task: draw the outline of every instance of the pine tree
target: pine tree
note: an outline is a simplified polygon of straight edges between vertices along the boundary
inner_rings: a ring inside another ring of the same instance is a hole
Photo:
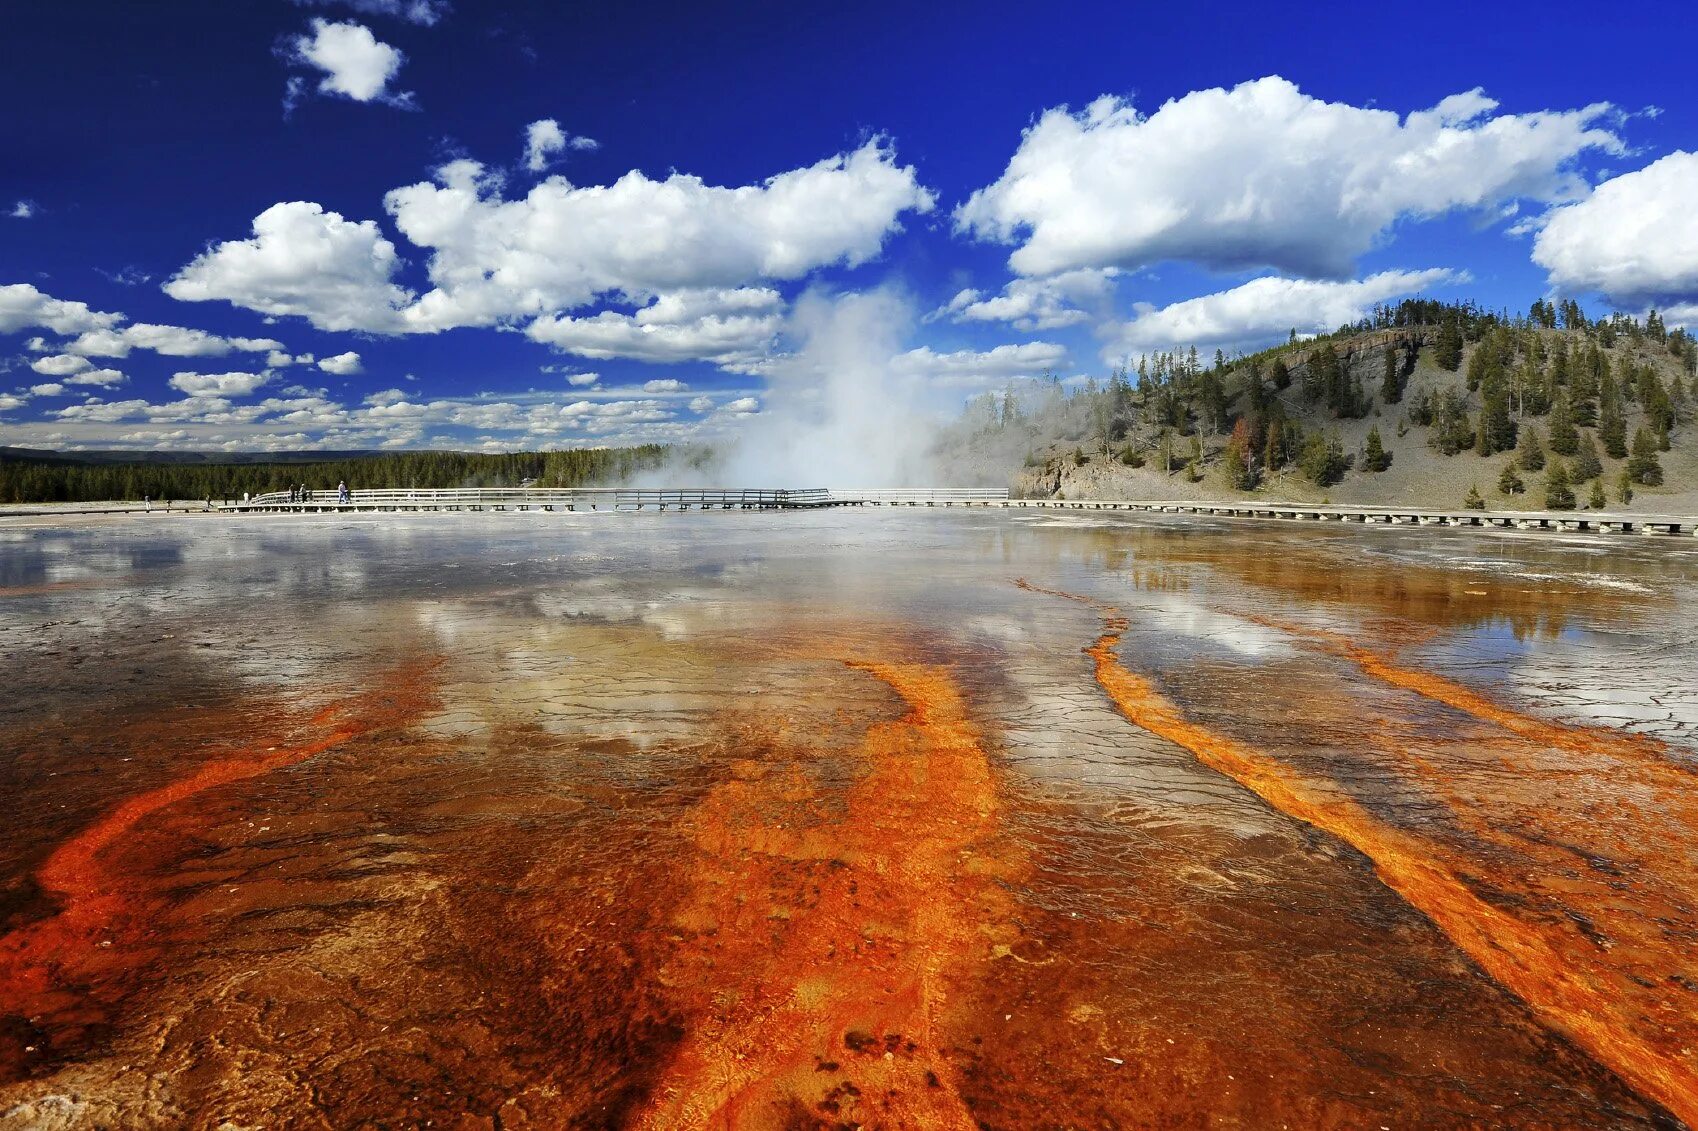
[[[1603,469],[1596,444],[1591,436],[1587,434],[1577,453],[1574,474],[1577,483],[1600,478]]]
[[[1350,465],[1350,459],[1345,455],[1342,444],[1336,434],[1325,436],[1317,432],[1306,441],[1299,462],[1304,474],[1318,486],[1326,486],[1339,481]]]
[[[1392,459],[1391,454],[1385,451],[1379,430],[1376,426],[1371,428],[1366,439],[1364,451],[1364,469],[1370,472],[1382,472],[1391,465]]]
[[[1574,422],[1569,395],[1566,390],[1558,393],[1550,413],[1549,422],[1549,443],[1552,451],[1565,456],[1573,456],[1579,449],[1579,434]]]
[[[1517,463],[1523,471],[1538,471],[1544,468],[1546,461],[1545,453],[1539,439],[1537,429],[1530,424],[1521,429],[1521,436],[1517,451]]]
[[[1597,422],[1597,401],[1602,373],[1607,368],[1607,364],[1595,343],[1589,343],[1585,355],[1576,358],[1571,383],[1572,409],[1576,425],[1583,427],[1594,427]]]
[[[1588,502],[1589,509],[1600,510],[1606,506],[1607,502],[1601,479],[1593,479]]]
[[[1478,490],[1477,485],[1471,485],[1464,501],[1464,509],[1477,510],[1485,510],[1485,502]]]
[[[1623,504],[1630,504],[1633,500],[1634,494],[1631,476],[1627,470],[1623,469],[1618,477],[1617,486],[1617,493],[1619,501]]]
[[[1460,367],[1462,361],[1463,339],[1459,319],[1454,316],[1446,318],[1440,329],[1434,348],[1434,362],[1441,368],[1454,372]]]
[[[1513,448],[1516,442],[1517,428],[1510,414],[1507,394],[1503,387],[1501,379],[1493,379],[1485,388],[1483,403],[1478,422],[1475,445],[1478,455],[1487,456]]]
[[[1513,462],[1505,464],[1498,480],[1497,488],[1500,494],[1513,495],[1524,491],[1525,485],[1516,472]]]
[[[1612,458],[1625,458],[1628,454],[1624,409],[1619,391],[1613,376],[1606,375],[1603,381],[1600,402],[1598,434],[1608,455]]]
[[[1559,460],[1553,462],[1546,476],[1544,506],[1551,510],[1569,510],[1575,508],[1576,501],[1568,471],[1564,464]]]
[[[1654,435],[1649,429],[1642,427],[1636,431],[1632,447],[1632,453],[1625,471],[1632,482],[1649,486],[1657,486],[1663,484],[1663,471],[1657,456],[1658,445]]]
[[[1381,392],[1382,399],[1387,405],[1400,403],[1403,391],[1403,385],[1399,362],[1399,352],[1395,345],[1388,343],[1385,350]]]

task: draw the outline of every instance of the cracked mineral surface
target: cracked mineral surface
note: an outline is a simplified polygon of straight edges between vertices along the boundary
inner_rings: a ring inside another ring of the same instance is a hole
[[[1698,547],[1668,541],[930,510],[926,511],[0,521],[0,1128],[193,1127],[1672,1127],[1698,1119]]]

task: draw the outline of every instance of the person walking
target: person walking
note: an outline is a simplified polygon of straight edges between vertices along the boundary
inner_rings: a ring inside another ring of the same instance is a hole
[[[347,504],[350,500],[350,492],[345,481],[340,481],[337,490],[339,504]]]

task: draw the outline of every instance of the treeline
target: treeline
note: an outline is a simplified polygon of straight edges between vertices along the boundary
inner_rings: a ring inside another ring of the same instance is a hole
[[[661,466],[669,454],[667,446],[651,444],[624,448],[485,454],[444,451],[418,451],[305,463],[87,464],[0,456],[0,503],[75,502],[152,499],[229,500],[304,484],[312,490],[330,490],[345,481],[351,489],[420,489],[466,487],[515,487],[532,480],[537,486],[564,487],[623,482],[641,471]]]
[[[1443,455],[1472,450],[1484,456],[1544,441],[1558,454],[1580,460],[1578,482],[1586,482],[1588,429],[1613,459],[1634,455],[1631,480],[1650,486],[1661,477],[1651,450],[1668,451],[1670,432],[1691,416],[1692,389],[1698,392],[1698,344],[1684,330],[1668,331],[1654,310],[1643,321],[1621,314],[1590,321],[1576,302],[1534,302],[1525,316],[1489,311],[1474,304],[1418,299],[1376,309],[1371,315],[1318,338],[1298,339],[1246,356],[1216,351],[1210,364],[1194,349],[1148,354],[1071,393],[1052,378],[1033,391],[988,394],[969,406],[963,426],[978,433],[1025,434],[1032,446],[1026,465],[1053,472],[1060,456],[1036,454],[1038,446],[1077,441],[1070,458],[1080,466],[1097,456],[1137,467],[1152,465],[1200,480],[1215,437],[1231,436],[1220,448],[1228,483],[1245,491],[1288,466],[1322,486],[1338,481],[1353,465],[1370,472],[1384,470],[1391,460],[1376,426],[1360,453],[1348,453],[1328,421],[1357,420],[1410,399],[1397,430],[1401,437],[1411,424],[1431,429],[1428,442]],[[1460,371],[1467,359],[1466,388],[1408,389],[1422,355],[1438,370]],[[1638,409],[1638,429],[1628,428],[1629,409]]]

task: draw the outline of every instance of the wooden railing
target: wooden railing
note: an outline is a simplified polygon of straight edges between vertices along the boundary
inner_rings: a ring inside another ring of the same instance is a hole
[[[308,509],[343,508],[389,510],[433,509],[542,508],[585,509],[718,507],[734,508],[808,507],[834,504],[835,500],[827,489],[677,488],[520,488],[362,489],[349,491],[345,497],[336,490],[309,491],[300,496],[286,491],[251,496],[232,506],[239,510]]]
[[[722,488],[475,488],[420,490],[356,490],[343,501],[335,491],[317,491],[292,499],[287,491],[256,496],[224,508],[245,511],[416,511],[688,509],[795,509],[846,506],[968,506],[1137,512],[1226,518],[1609,533],[1691,534],[1698,531],[1698,517],[1589,511],[1523,512],[1414,508],[1391,505],[1339,505],[1261,501],[1192,501],[1011,499],[1007,490],[988,488],[766,489]]]

